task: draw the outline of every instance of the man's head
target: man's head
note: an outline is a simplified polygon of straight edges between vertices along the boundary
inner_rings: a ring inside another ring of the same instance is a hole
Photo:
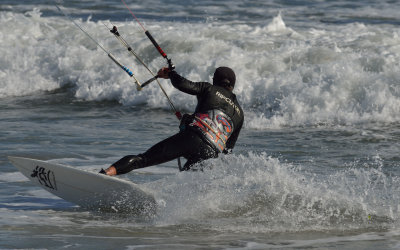
[[[218,67],[215,71],[213,78],[213,85],[221,86],[226,88],[232,91],[235,85],[236,77],[234,72],[231,68],[227,67]]]

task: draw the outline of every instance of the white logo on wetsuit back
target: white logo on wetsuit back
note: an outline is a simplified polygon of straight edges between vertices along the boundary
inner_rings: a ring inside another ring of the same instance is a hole
[[[217,90],[216,94],[218,97],[224,100],[235,109],[238,114],[240,115],[240,110],[238,106],[236,105],[235,104],[231,99],[225,96],[218,91]]]

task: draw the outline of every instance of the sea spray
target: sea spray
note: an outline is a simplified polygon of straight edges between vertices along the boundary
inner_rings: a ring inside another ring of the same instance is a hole
[[[152,22],[146,23],[150,30],[154,30],[173,59],[180,74],[194,81],[210,81],[215,68],[224,64],[235,70],[237,77],[236,93],[247,115],[245,127],[261,129],[312,124],[349,124],[371,122],[397,122],[400,118],[400,94],[398,82],[398,44],[400,39],[396,30],[389,26],[381,29],[361,24],[350,24],[339,27],[321,27],[297,30],[285,25],[285,14],[280,14],[263,25],[232,24],[228,25],[215,23],[162,23]],[[151,107],[168,109],[168,103],[160,97],[162,93],[155,84],[150,84],[141,92],[137,92],[127,76],[121,75],[119,69],[109,64],[109,59],[97,50],[93,44],[67,20],[42,17],[38,9],[24,14],[0,13],[0,17],[5,24],[1,28],[5,34],[10,26],[15,30],[14,35],[2,37],[2,69],[0,73],[2,85],[0,92],[1,97],[27,95],[40,91],[55,90],[66,85],[78,100],[98,101],[115,100],[124,105],[147,105]],[[134,22],[116,23],[154,72],[165,64],[152,46],[139,31]],[[90,30],[91,34],[133,69],[143,73],[138,76],[142,81],[149,78],[137,63],[126,55],[118,44],[108,35],[102,21],[95,22],[88,19],[77,21],[85,28]],[[179,109],[193,111],[196,101],[194,97],[180,93],[167,81],[160,81]]]
[[[322,230],[345,230],[390,227],[398,218],[397,204],[400,197],[396,195],[400,180],[385,175],[380,168],[376,168],[367,164],[365,170],[354,165],[348,169],[330,174],[319,174],[313,173],[271,157],[264,153],[258,154],[250,153],[246,155],[231,155],[207,161],[203,171],[179,173],[147,185],[156,186],[163,186],[161,190],[156,191],[156,197],[160,204],[159,211],[155,223],[159,225],[194,224],[198,226],[207,225],[212,225],[210,229],[241,231],[248,232],[268,232]]]

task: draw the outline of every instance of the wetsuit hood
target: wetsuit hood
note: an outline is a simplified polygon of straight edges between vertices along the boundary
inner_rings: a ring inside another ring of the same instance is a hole
[[[215,71],[213,78],[213,85],[216,85],[224,87],[230,87],[234,88],[236,80],[236,77],[234,72],[231,68],[227,67],[218,67]]]

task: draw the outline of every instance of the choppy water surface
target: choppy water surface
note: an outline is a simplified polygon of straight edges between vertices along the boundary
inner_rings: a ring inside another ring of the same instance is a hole
[[[136,249],[141,248],[176,249],[256,249],[285,248],[395,249],[399,247],[399,172],[400,106],[399,63],[400,55],[399,4],[395,1],[319,1],[311,3],[303,1],[191,1],[183,3],[179,1],[126,1],[172,59],[179,73],[194,81],[211,80],[214,68],[223,65],[232,67],[237,75],[236,93],[245,111],[245,124],[233,154],[208,161],[205,172],[178,172],[176,161],[136,171],[120,177],[138,183],[156,197],[158,206],[157,214],[141,217],[118,213],[111,214],[83,210],[34,186],[9,163],[6,156],[15,155],[36,158],[96,171],[125,155],[139,153],[178,130],[176,121],[159,87],[153,83],[138,93],[133,81],[107,58],[106,54],[59,12],[51,1],[25,1],[21,3],[7,0],[0,3],[0,127],[0,248]],[[117,25],[121,33],[154,72],[166,64],[121,2],[99,0],[79,2],[58,2],[64,10],[144,81],[151,77],[125,50],[103,25]],[[197,100],[174,89],[168,82],[163,80],[162,84],[178,109],[188,113],[194,109]]]

